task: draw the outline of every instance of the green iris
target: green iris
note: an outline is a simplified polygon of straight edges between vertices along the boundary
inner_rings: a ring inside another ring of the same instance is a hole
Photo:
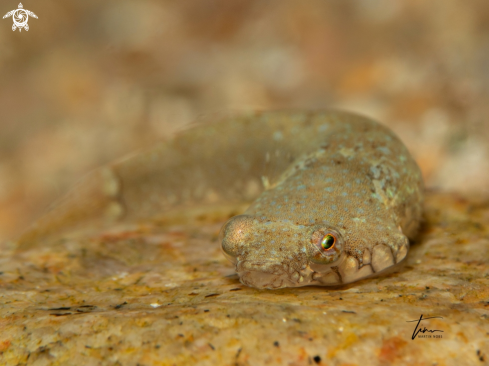
[[[333,247],[335,243],[336,240],[334,236],[330,234],[329,234],[325,236],[324,236],[321,242],[321,245],[323,249],[327,250]]]

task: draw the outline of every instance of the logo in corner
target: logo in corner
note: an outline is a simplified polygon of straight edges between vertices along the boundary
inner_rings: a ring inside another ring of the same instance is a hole
[[[34,13],[28,10],[23,9],[23,7],[22,3],[19,3],[18,8],[9,12],[3,16],[4,19],[10,17],[11,15],[13,19],[13,23],[12,30],[14,31],[18,28],[20,32],[23,27],[27,32],[29,30],[28,21],[29,15],[35,18],[39,18]]]

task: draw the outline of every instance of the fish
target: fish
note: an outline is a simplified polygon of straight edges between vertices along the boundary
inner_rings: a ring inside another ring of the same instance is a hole
[[[224,224],[219,234],[223,255],[233,264],[241,282],[245,285],[261,289],[272,289],[307,286],[338,286],[381,275],[399,267],[406,257],[412,240],[416,237],[422,219],[424,186],[420,168],[400,139],[385,126],[369,118],[349,112],[336,110],[303,111],[299,110],[278,110],[219,117],[207,123],[198,124],[152,147],[97,169],[91,173],[55,204],[19,238],[19,247],[25,248],[81,226],[108,225],[196,207],[237,202],[252,202],[242,214],[233,217]]]

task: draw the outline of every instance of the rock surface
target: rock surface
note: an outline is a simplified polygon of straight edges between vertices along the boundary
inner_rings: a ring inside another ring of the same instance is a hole
[[[268,364],[305,365],[488,365],[489,358],[489,200],[473,199],[448,193],[428,192],[426,203],[425,223],[419,238],[413,245],[404,268],[384,277],[366,280],[343,287],[308,287],[273,291],[256,290],[240,284],[231,266],[220,253],[217,237],[224,215],[203,215],[196,220],[168,225],[156,223],[127,227],[95,236],[84,235],[20,253],[16,252],[13,244],[4,244],[1,249],[0,300],[0,365],[255,365]],[[418,328],[440,331],[420,333],[411,339],[420,315],[437,318],[423,320]]]

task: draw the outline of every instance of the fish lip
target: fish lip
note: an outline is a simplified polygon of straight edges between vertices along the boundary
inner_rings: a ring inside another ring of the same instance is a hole
[[[289,286],[283,284],[287,278],[287,273],[276,265],[272,265],[271,267],[273,271],[270,270],[270,266],[271,262],[265,260],[260,262],[243,260],[238,260],[236,264],[236,272],[238,275],[241,282],[245,285],[259,289],[277,289]],[[261,270],[269,267],[268,271]]]
[[[286,275],[287,273],[281,266],[272,261],[268,261],[266,260],[258,262],[257,261],[241,260],[237,260],[236,265],[236,271],[238,274],[243,273],[250,272],[255,272],[264,273],[272,275]],[[270,268],[273,270],[264,271],[263,268]]]
[[[277,289],[289,287],[292,287],[290,281],[287,276],[284,276],[285,273],[278,275],[257,271],[246,271],[242,272],[238,272],[239,277],[241,282],[246,285],[252,287],[259,289]]]
[[[274,271],[263,271],[259,268],[271,263],[267,261],[265,261],[258,263],[254,262],[253,266],[249,266],[250,262],[248,261],[239,261],[236,265],[236,271],[242,283],[248,286],[260,289],[275,289],[291,287],[302,287],[313,283],[312,278],[313,271],[307,267],[304,269],[287,272],[281,265],[277,264]],[[297,279],[292,278],[294,273],[298,273]]]

